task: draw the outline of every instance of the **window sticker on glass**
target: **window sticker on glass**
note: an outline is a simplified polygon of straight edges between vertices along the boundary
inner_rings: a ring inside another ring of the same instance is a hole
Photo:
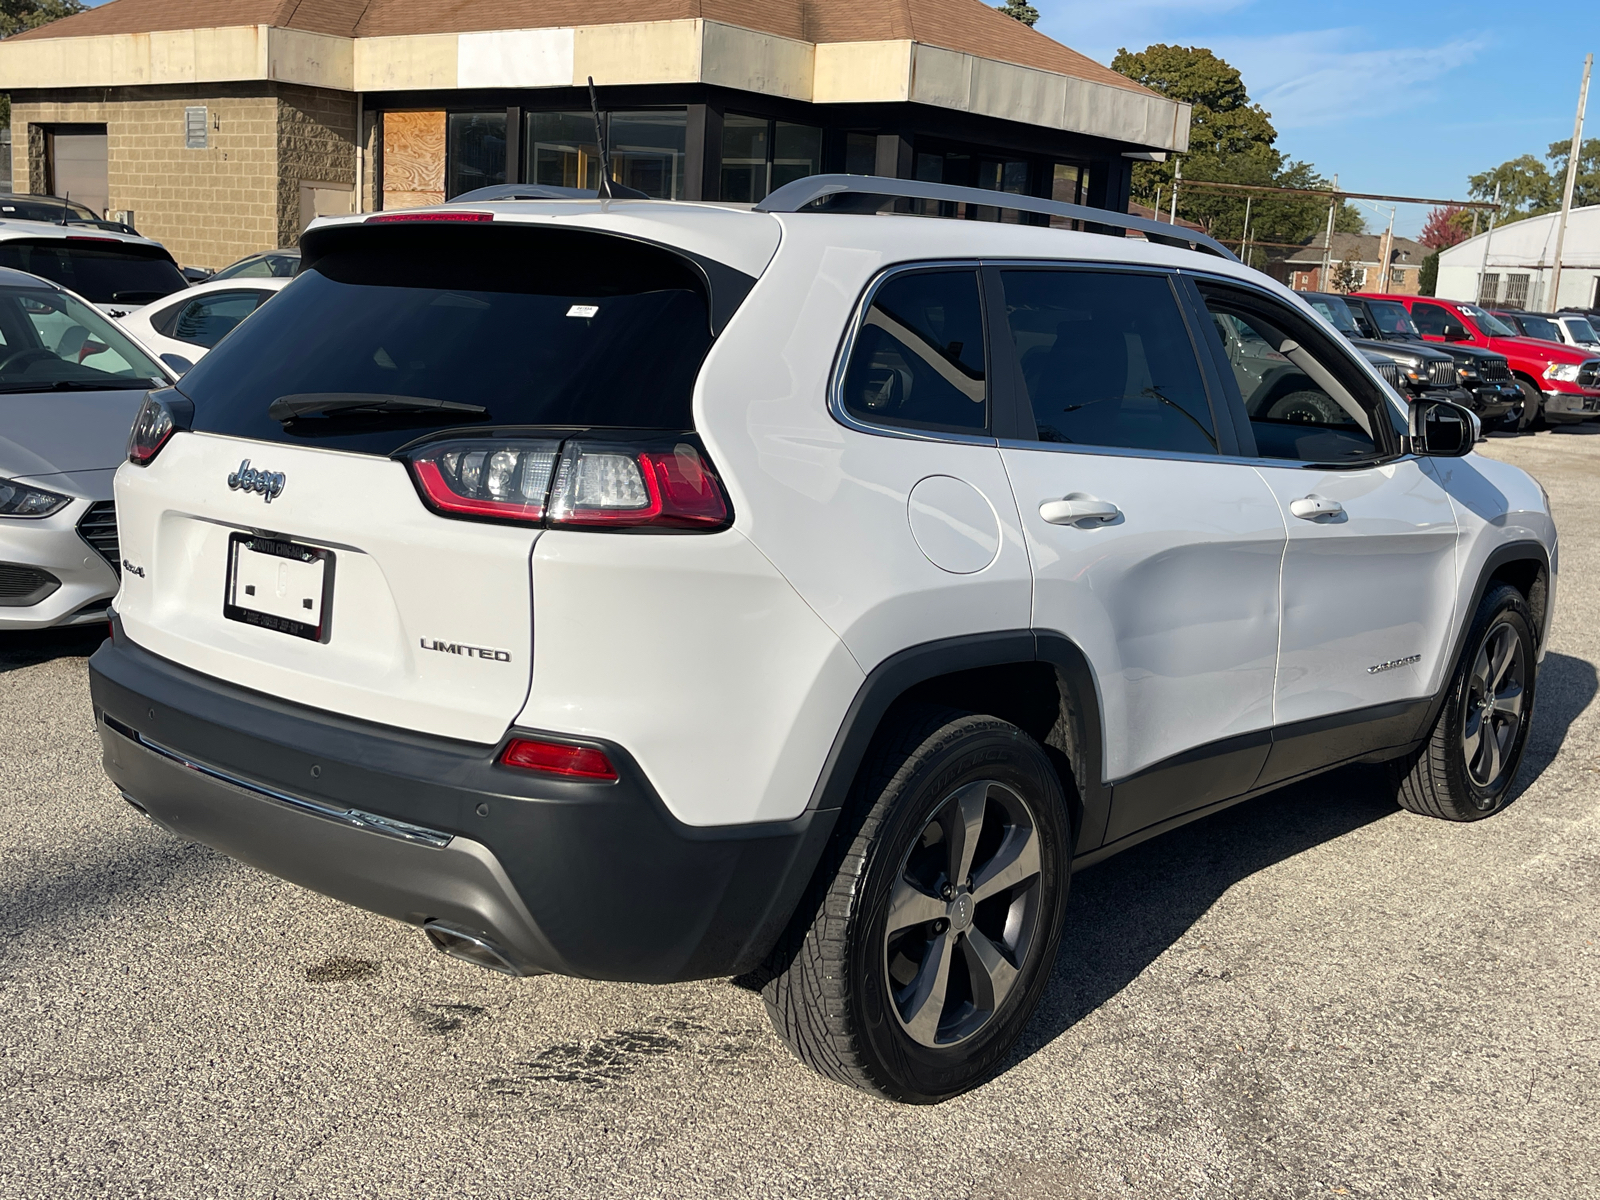
[[[582,318],[592,318],[598,314],[599,309],[597,305],[575,304],[568,308],[567,317]]]

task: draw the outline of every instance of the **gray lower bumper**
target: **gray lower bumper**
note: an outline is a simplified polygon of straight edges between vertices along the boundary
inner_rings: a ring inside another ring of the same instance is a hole
[[[543,938],[496,857],[480,842],[359,814],[316,811],[319,806],[235,781],[125,731],[101,725],[107,770],[128,799],[158,823],[183,839],[204,843],[234,858],[331,897],[414,925],[439,920],[494,942],[517,968],[530,975],[563,968],[559,957]]]
[[[1546,420],[1569,421],[1579,421],[1600,415],[1600,395],[1548,391],[1543,393],[1544,399],[1543,406]]]

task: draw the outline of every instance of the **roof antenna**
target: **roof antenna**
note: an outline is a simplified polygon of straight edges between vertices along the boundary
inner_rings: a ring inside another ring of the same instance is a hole
[[[70,188],[62,200],[62,215],[60,223],[63,227],[68,224],[67,217],[70,211]]]
[[[597,100],[597,94],[593,76],[588,76],[588,87],[601,163],[601,172],[598,190],[599,196],[608,200],[613,198],[610,175],[609,155]]]

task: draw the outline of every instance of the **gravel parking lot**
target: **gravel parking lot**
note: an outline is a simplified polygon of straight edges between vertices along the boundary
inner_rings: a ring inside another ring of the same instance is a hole
[[[958,1198],[1577,1196],[1600,1194],[1600,641],[1600,426],[1494,440],[1485,452],[1525,465],[1550,490],[1563,539],[1559,610],[1517,801],[1496,818],[1462,828],[1406,814],[1385,800],[1371,768],[1346,770],[1214,816],[1078,875],[1060,959],[1041,1010],[1011,1069],[981,1090],[934,1109],[893,1106],[826,1083],[802,1069],[770,1031],[759,998],[722,980],[653,989],[552,978],[513,981],[440,957],[417,932],[329,901],[162,834],[121,801],[100,772],[84,664],[100,633],[0,635],[0,1121],[0,1195],[11,1197],[869,1196]]]

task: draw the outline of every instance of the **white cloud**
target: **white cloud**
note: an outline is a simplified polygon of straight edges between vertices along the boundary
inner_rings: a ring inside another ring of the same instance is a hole
[[[1483,36],[1463,37],[1427,46],[1369,46],[1371,35],[1360,30],[1332,29],[1257,38],[1223,38],[1211,47],[1241,72],[1252,97],[1271,113],[1279,131],[1319,125],[1342,124],[1356,118],[1394,118],[1394,129],[1403,129],[1415,105],[1434,99],[1433,84],[1443,76],[1473,62],[1490,44]]]

